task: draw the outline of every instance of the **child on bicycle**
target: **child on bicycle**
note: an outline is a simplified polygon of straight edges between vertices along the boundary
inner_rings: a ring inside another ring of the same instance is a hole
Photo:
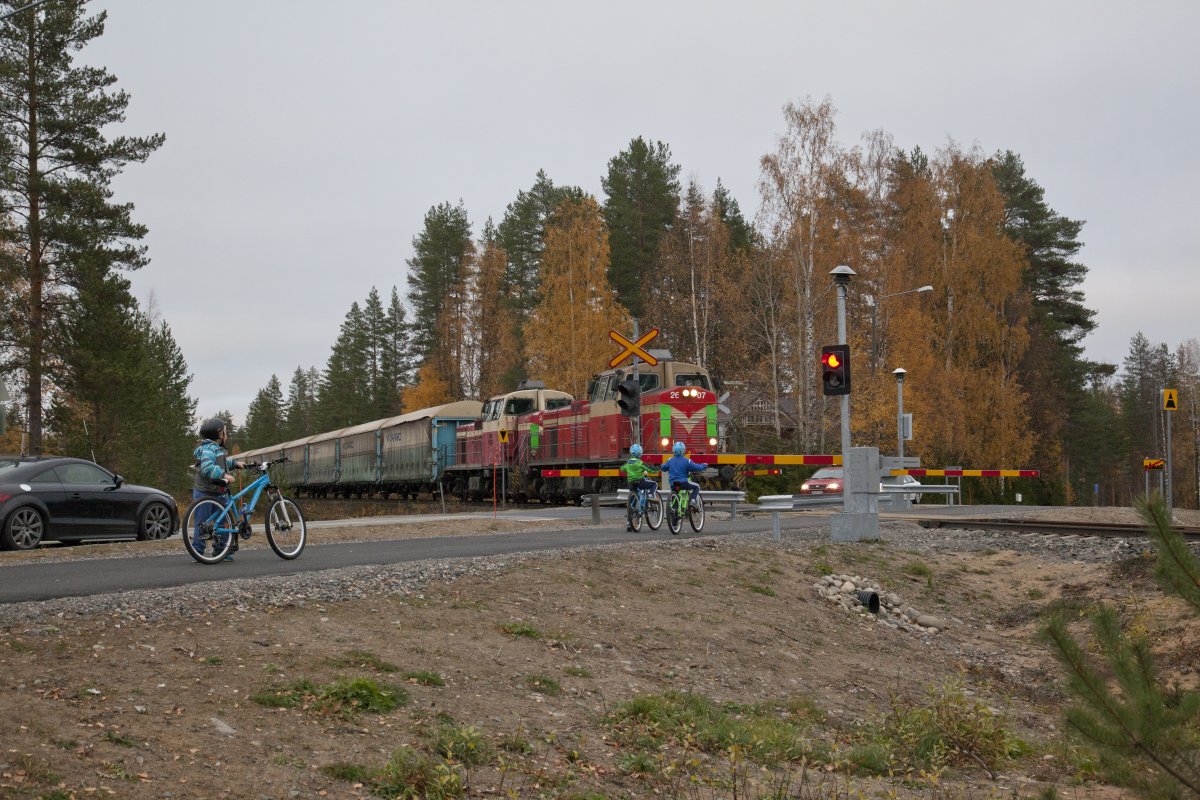
[[[233,481],[230,470],[239,469],[243,466],[228,456],[224,448],[227,441],[227,430],[225,421],[219,418],[209,418],[202,423],[199,430],[201,441],[193,453],[195,460],[194,468],[193,499],[211,498],[219,501]],[[203,553],[205,544],[198,527],[207,520],[207,514],[197,514],[196,529],[191,534],[197,551]],[[232,560],[232,553],[236,548],[236,540],[234,546],[225,560]]]
[[[635,443],[630,447],[630,459],[619,468],[620,472],[626,475],[629,491],[633,492],[641,490],[645,492],[653,492],[657,487],[657,483],[651,478],[660,474],[640,459],[644,451],[642,445]],[[646,496],[643,492],[640,496],[640,510],[645,510]],[[627,524],[627,531],[633,531],[632,524]]]
[[[685,486],[689,489],[691,505],[695,505],[700,489],[698,484],[689,480],[689,473],[703,471],[706,466],[693,461],[685,456],[686,448],[685,443],[677,441],[673,446],[673,455],[666,463],[669,481],[672,491]]]

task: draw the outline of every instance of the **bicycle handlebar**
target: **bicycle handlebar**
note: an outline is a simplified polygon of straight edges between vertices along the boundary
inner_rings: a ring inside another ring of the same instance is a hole
[[[240,465],[240,469],[257,469],[265,472],[267,468],[273,465],[290,461],[290,459],[286,457],[281,457],[279,458],[263,462],[246,462]]]

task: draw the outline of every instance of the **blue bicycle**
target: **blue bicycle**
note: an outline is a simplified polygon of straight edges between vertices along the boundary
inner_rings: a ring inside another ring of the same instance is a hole
[[[635,531],[640,531],[643,519],[647,522],[651,530],[658,530],[663,520],[663,505],[657,489],[651,490],[639,487],[630,490],[627,511],[628,526]]]
[[[183,515],[182,532],[186,550],[196,560],[205,564],[216,564],[238,549],[238,539],[250,539],[252,533],[250,518],[264,492],[269,500],[265,519],[267,540],[272,550],[281,558],[291,560],[299,556],[306,544],[306,524],[299,507],[291,500],[282,496],[278,488],[272,484],[268,472],[268,467],[288,460],[280,458],[260,463],[247,463],[241,468],[258,470],[261,474],[240,492],[221,501],[213,498],[203,498],[193,501]]]

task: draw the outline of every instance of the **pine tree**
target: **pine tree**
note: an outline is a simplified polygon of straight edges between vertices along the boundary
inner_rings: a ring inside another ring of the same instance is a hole
[[[74,54],[104,32],[105,12],[85,18],[85,4],[77,0],[49,4],[9,18],[0,29],[0,195],[3,206],[11,210],[10,224],[0,228],[0,236],[17,256],[7,266],[11,304],[5,304],[6,320],[0,325],[8,368],[23,372],[31,452],[42,452],[44,389],[55,380],[53,355],[47,346],[66,309],[84,263],[89,271],[139,268],[146,263],[145,248],[136,244],[147,230],[131,220],[132,205],[111,203],[111,182],[126,164],[142,162],[165,141],[163,136],[106,138],[102,132],[123,121],[130,97],[123,91],[111,91],[117,79],[104,69],[74,64]]]
[[[316,423],[323,430],[335,430],[370,421],[370,392],[365,328],[363,313],[356,300],[345,317],[321,378],[317,395]]]
[[[1078,238],[1084,222],[1065,218],[1046,205],[1043,188],[1026,175],[1022,159],[1010,151],[996,154],[991,161],[992,173],[1006,203],[1006,232],[1024,247],[1027,263],[1021,279],[1031,298],[1029,326],[1031,340],[1021,364],[1021,380],[1025,386],[1040,388],[1030,395],[1031,424],[1040,434],[1031,465],[1043,471],[1036,499],[1061,501],[1063,493],[1052,494],[1049,487],[1062,486],[1065,480],[1065,464],[1081,461],[1077,451],[1089,442],[1071,436],[1073,410],[1081,408],[1091,375],[1110,373],[1112,368],[1086,360],[1079,342],[1095,328],[1095,312],[1085,306],[1081,285],[1087,274],[1087,267],[1075,260],[1083,244]]]
[[[56,331],[53,348],[62,355],[55,367],[60,380],[47,414],[48,429],[54,432],[55,448],[66,454],[93,459],[137,482],[157,485],[169,490],[182,488],[191,447],[194,401],[186,395],[191,379],[182,355],[166,323],[153,324],[129,293],[127,280],[100,270],[80,271],[77,277],[78,288]]]
[[[393,286],[387,312],[386,345],[382,360],[382,368],[386,389],[395,408],[399,409],[402,405],[404,389],[414,383],[415,361],[410,326],[407,321],[407,312],[399,297],[397,289]]]
[[[744,217],[737,201],[718,179],[712,198],[712,207],[717,216],[728,230],[729,244],[734,251],[748,253],[754,245],[755,235],[753,228]]]
[[[639,136],[631,141],[629,147],[610,160],[602,185],[606,195],[603,213],[608,228],[611,258],[606,279],[616,292],[617,300],[636,318],[641,318],[644,308],[640,293],[641,275],[657,270],[662,238],[675,223],[680,200],[679,166],[671,163],[671,149],[663,142],[648,142]]]
[[[1154,666],[1151,644],[1146,637],[1126,634],[1122,629],[1119,614],[1110,605],[1103,605],[1091,614],[1092,642],[1086,651],[1070,633],[1068,619],[1060,614],[1044,625],[1040,633],[1066,670],[1068,687],[1077,702],[1066,712],[1067,727],[1101,749],[1107,767],[1134,781],[1137,791],[1149,799],[1200,795],[1200,762],[1196,730],[1200,720],[1200,692],[1164,688]],[[1181,535],[1172,529],[1164,501],[1157,495],[1151,502],[1139,504],[1156,548],[1156,575],[1164,590],[1178,595],[1200,615],[1200,564]],[[1105,670],[1090,652],[1096,652],[1108,662]],[[1129,769],[1134,765],[1143,767],[1150,775]]]
[[[466,210],[461,201],[456,207],[444,202],[426,212],[423,230],[413,239],[414,255],[408,262],[409,299],[414,311],[411,330],[415,354],[422,361],[433,356],[440,343],[441,334],[437,327],[437,320],[450,295],[462,286],[466,264],[473,250],[470,225]]]
[[[276,375],[272,375],[265,387],[258,392],[250,404],[243,429],[244,448],[248,450],[283,443],[285,439],[284,427],[285,421],[284,401],[281,385]]]
[[[504,216],[496,230],[495,238],[507,257],[505,280],[509,293],[509,305],[523,324],[540,301],[539,280],[547,223],[554,212],[564,200],[580,200],[585,195],[581,188],[570,186],[556,187],[544,170],[539,170],[530,190],[518,192],[517,198],[506,207]]]
[[[320,381],[320,376],[313,367],[307,370],[297,366],[289,385],[288,395],[284,408],[284,440],[291,441],[316,434],[322,430],[317,427],[316,408],[317,394]]]

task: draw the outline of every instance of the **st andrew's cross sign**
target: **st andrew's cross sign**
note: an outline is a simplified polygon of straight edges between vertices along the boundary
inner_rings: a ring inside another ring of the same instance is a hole
[[[629,356],[637,357],[651,366],[657,365],[657,359],[644,349],[645,345],[655,338],[659,332],[658,328],[653,328],[635,341],[631,341],[616,331],[610,330],[609,337],[623,348],[620,354],[609,361],[609,366],[613,368],[617,367]]]

